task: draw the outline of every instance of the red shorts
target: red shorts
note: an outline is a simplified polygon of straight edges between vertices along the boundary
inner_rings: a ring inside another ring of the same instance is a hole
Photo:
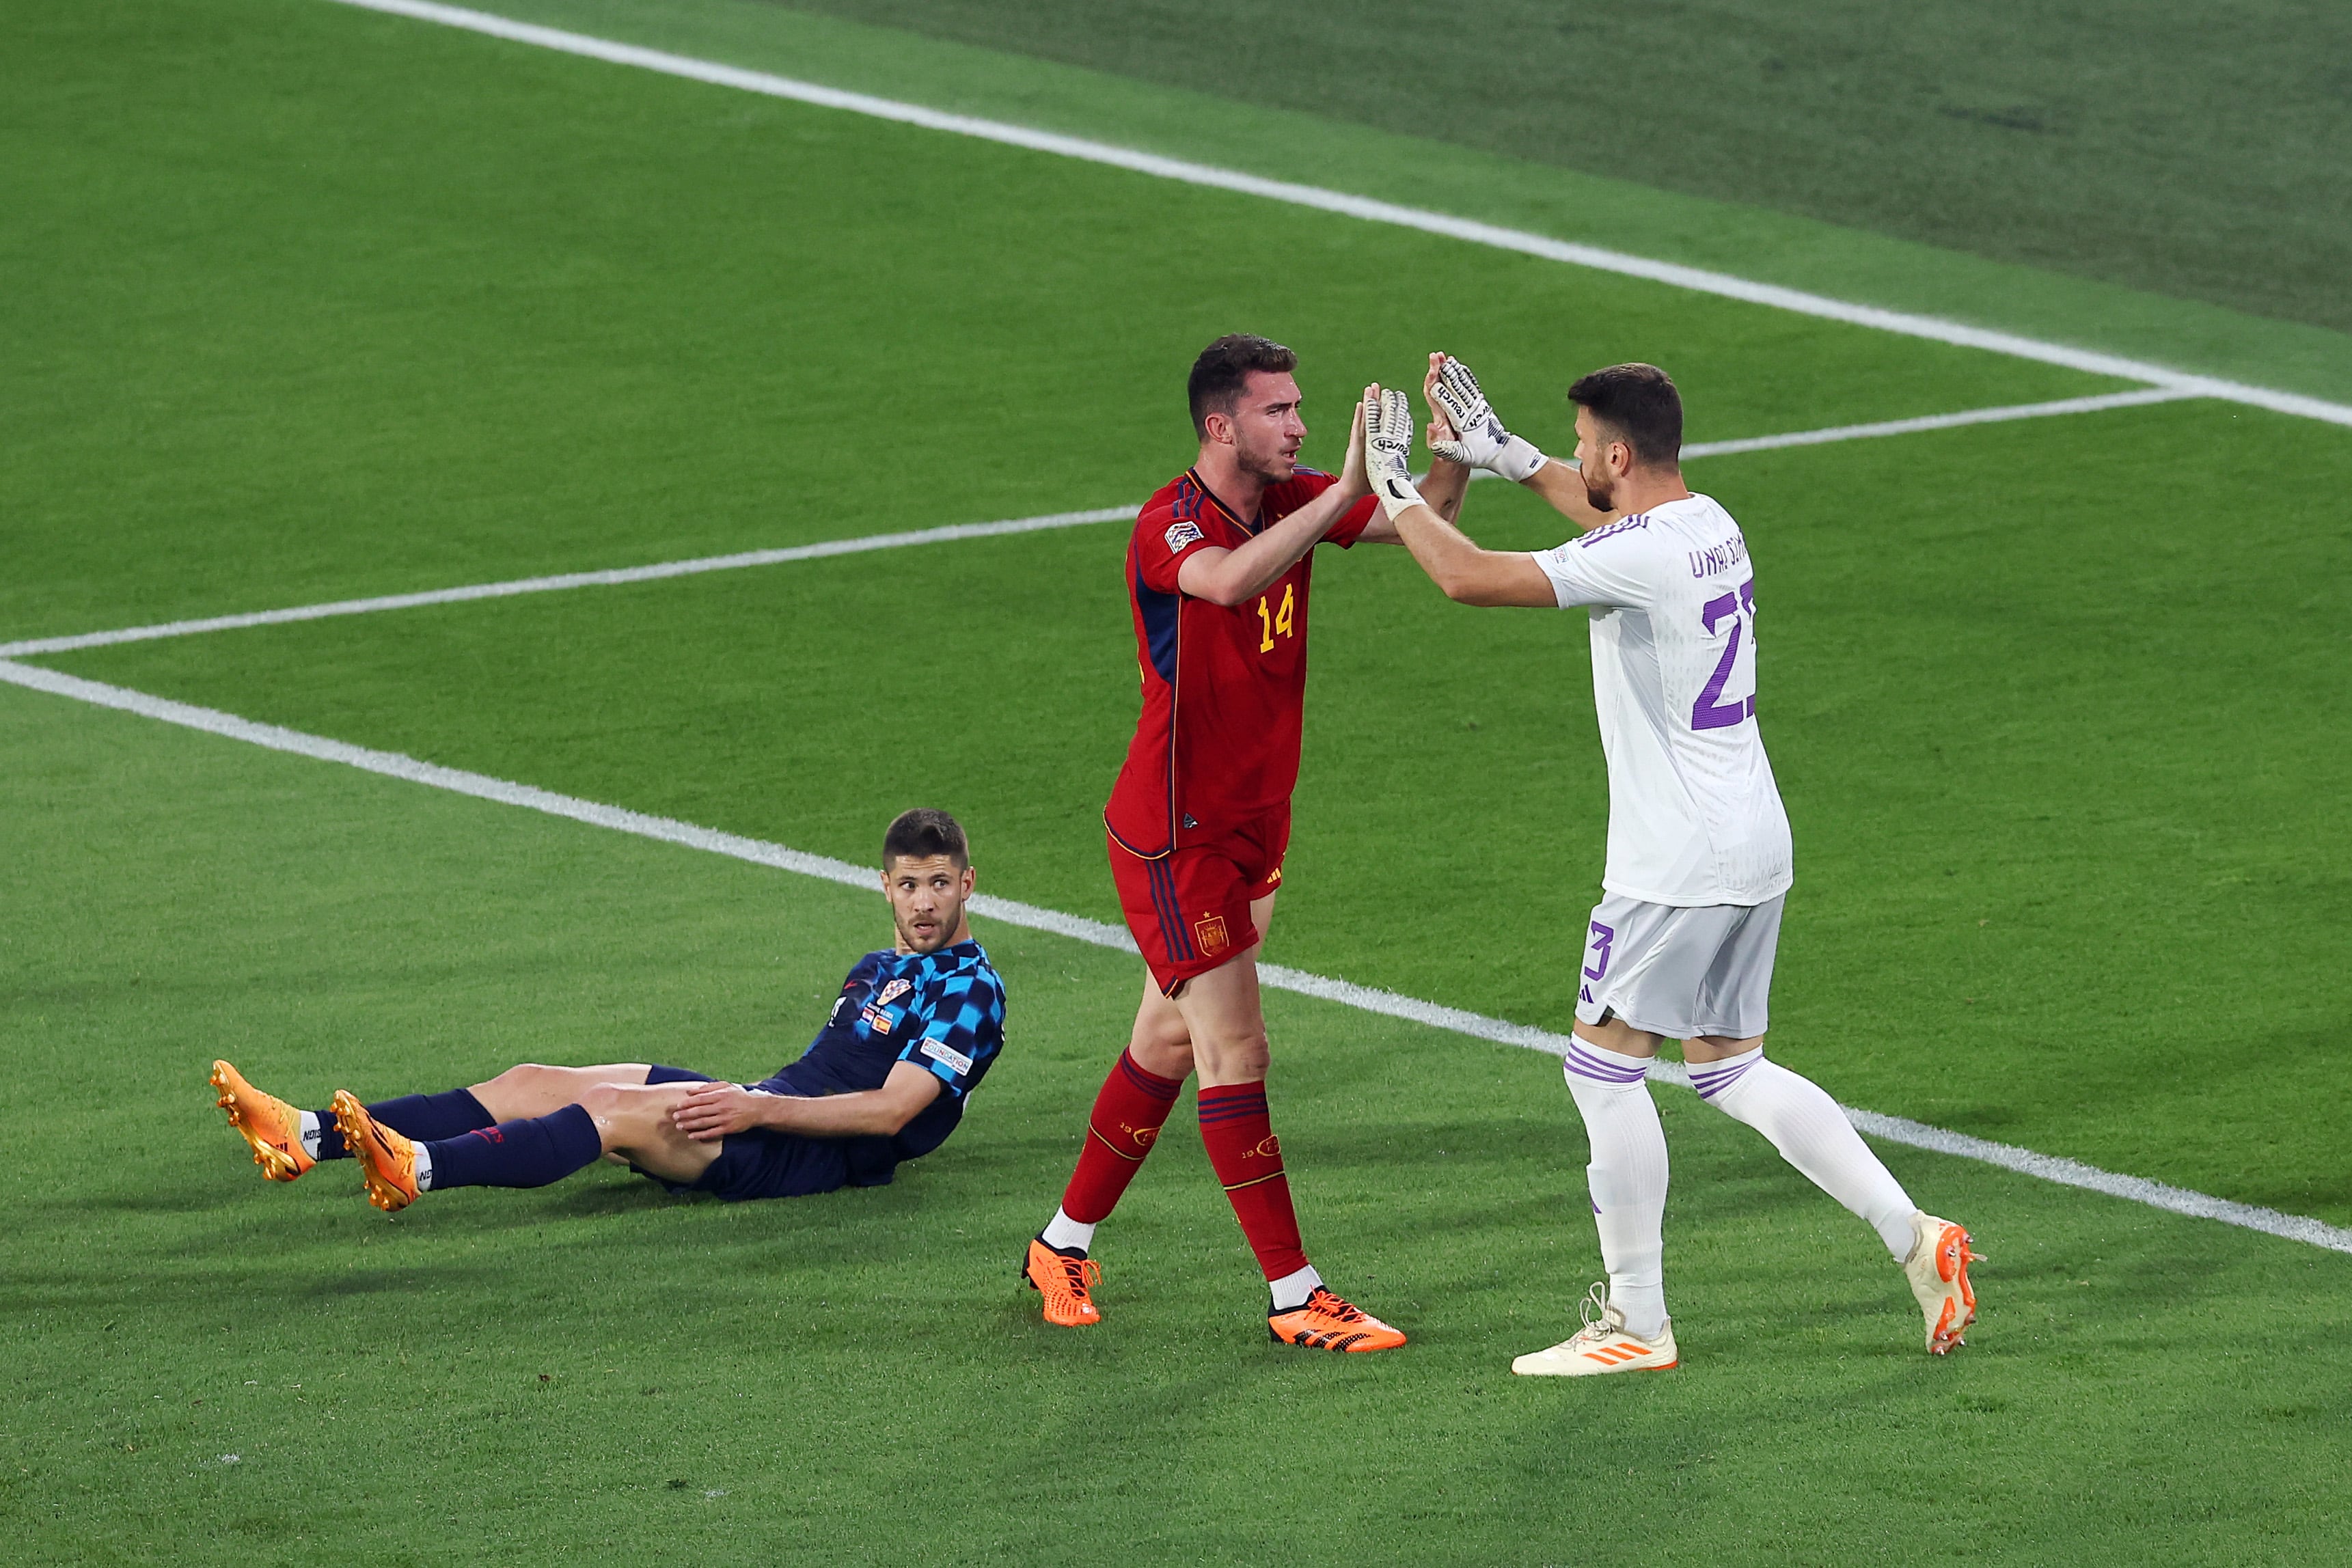
[[[1290,831],[1290,810],[1287,802],[1233,830],[1152,860],[1139,856],[1109,838],[1108,855],[1127,925],[1139,945],[1156,984],[1167,994],[1194,977],[1218,967],[1263,939],[1251,920],[1249,904],[1278,888]]]

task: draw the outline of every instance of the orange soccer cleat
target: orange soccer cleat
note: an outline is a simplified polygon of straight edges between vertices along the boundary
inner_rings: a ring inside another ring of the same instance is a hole
[[[389,1214],[414,1203],[420,1192],[415,1175],[415,1148],[412,1141],[394,1129],[374,1121],[362,1103],[348,1092],[338,1090],[332,1099],[333,1111],[347,1150],[359,1162],[369,1202]]]
[[[254,1088],[227,1061],[215,1060],[208,1081],[217,1092],[217,1103],[226,1113],[230,1126],[250,1145],[255,1161],[268,1180],[291,1182],[317,1163],[303,1145],[300,1135],[300,1111],[289,1103]]]
[[[1087,1326],[1101,1322],[1101,1314],[1090,1300],[1090,1291],[1100,1280],[1100,1264],[1084,1256],[1051,1248],[1040,1237],[1029,1242],[1022,1271],[1024,1280],[1042,1295],[1045,1322],[1060,1327]]]
[[[1407,1337],[1401,1332],[1365,1312],[1324,1286],[1318,1285],[1302,1307],[1268,1313],[1269,1335],[1278,1343],[1356,1354],[1396,1348],[1407,1343]]]

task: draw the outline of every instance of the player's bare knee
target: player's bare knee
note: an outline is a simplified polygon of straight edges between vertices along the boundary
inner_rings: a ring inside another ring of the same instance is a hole
[[[476,1093],[485,1091],[525,1092],[534,1087],[550,1070],[541,1063],[520,1063],[509,1067],[484,1082],[472,1086]]]
[[[1212,1040],[1204,1039],[1195,1042],[1195,1054],[1205,1079],[1211,1075],[1219,1082],[1263,1081],[1270,1066],[1270,1047],[1264,1028],[1228,1032]]]
[[[617,1084],[598,1084],[583,1091],[575,1103],[587,1112],[595,1124],[606,1150],[641,1141],[655,1111],[643,1090]]]

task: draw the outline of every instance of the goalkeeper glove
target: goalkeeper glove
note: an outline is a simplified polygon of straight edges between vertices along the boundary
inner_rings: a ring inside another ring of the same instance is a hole
[[[1457,434],[1453,442],[1432,442],[1433,451],[1449,460],[1471,467],[1486,468],[1515,482],[1524,482],[1549,460],[1530,443],[1509,433],[1490,408],[1472,371],[1450,355],[1443,361],[1433,392],[1434,400]]]
[[[1408,395],[1400,389],[1387,389],[1365,399],[1364,410],[1366,478],[1391,519],[1408,507],[1423,504],[1411,476],[1410,460],[1414,418]]]

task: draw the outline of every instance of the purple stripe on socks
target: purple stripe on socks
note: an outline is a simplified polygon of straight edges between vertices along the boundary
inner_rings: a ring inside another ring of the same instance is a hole
[[[1718,1068],[1706,1067],[1693,1067],[1690,1072],[1693,1086],[1703,1099],[1709,1099],[1736,1082],[1764,1058],[1759,1055],[1733,1066]]]
[[[1565,1060],[1567,1071],[1601,1082],[1625,1084],[1643,1081],[1648,1072],[1646,1061],[1589,1050],[1573,1043]]]

